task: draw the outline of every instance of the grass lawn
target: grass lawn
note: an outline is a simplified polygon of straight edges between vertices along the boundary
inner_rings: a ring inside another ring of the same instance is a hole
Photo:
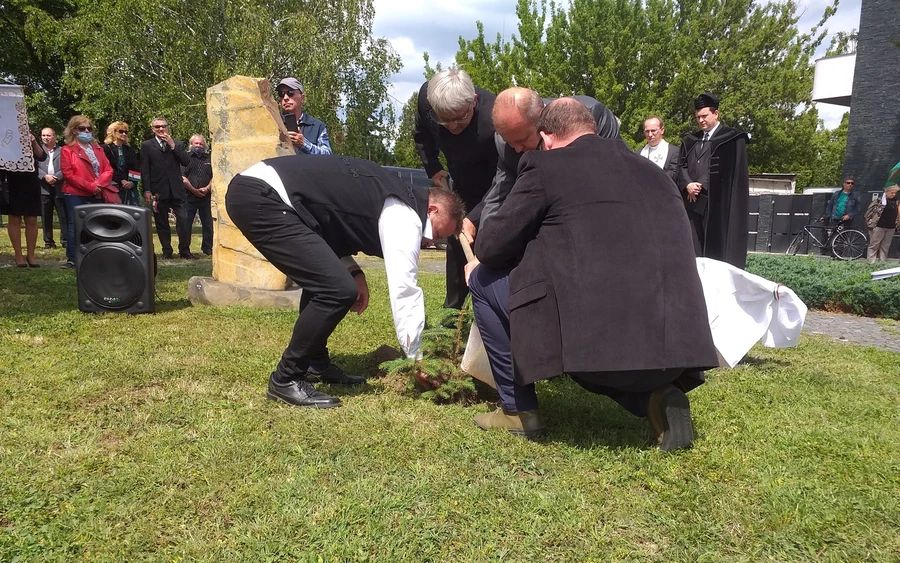
[[[210,273],[210,260],[162,262],[157,285],[157,315],[84,315],[75,309],[75,274],[50,266],[63,259],[61,251],[40,251],[41,270],[16,270],[5,235],[0,235],[0,561],[253,561],[827,561],[898,561],[900,552],[900,355],[810,337],[789,351],[756,348],[736,370],[710,372],[709,383],[691,393],[697,440],[692,450],[667,456],[650,446],[645,424],[603,397],[589,395],[564,377],[538,386],[550,435],[536,443],[475,428],[470,419],[493,405],[438,405],[392,392],[375,379],[358,389],[323,387],[345,401],[341,409],[318,411],[279,406],[264,399],[265,382],[286,343],[296,312],[191,307],[185,298],[187,278]],[[396,346],[383,274],[371,268],[372,302],[366,314],[346,318],[330,341],[333,358],[349,371],[373,375],[377,366],[369,354],[383,343]],[[443,295],[442,276],[422,274],[429,312],[436,318]]]

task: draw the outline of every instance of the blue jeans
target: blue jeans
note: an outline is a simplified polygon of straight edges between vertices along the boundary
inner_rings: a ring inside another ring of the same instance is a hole
[[[66,255],[67,261],[74,263],[76,262],[76,249],[78,242],[75,238],[75,207],[86,204],[90,204],[101,203],[101,201],[93,197],[81,196],[70,194],[65,194],[65,199],[67,220],[66,229],[67,236]]]
[[[211,214],[211,197],[207,196],[199,200],[191,201],[187,201],[185,206],[188,225],[192,226],[196,214],[199,213],[202,233],[201,250],[206,254],[212,253],[213,233],[213,222]]]

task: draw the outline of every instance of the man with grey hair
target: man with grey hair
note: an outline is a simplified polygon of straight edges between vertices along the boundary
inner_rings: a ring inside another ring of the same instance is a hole
[[[195,134],[189,140],[189,159],[188,164],[182,167],[182,180],[187,192],[186,199],[186,213],[188,225],[192,225],[195,218],[199,212],[202,232],[201,250],[206,255],[212,255],[213,231],[213,223],[211,213],[211,190],[212,172],[210,159],[205,138],[199,134]]]
[[[184,259],[193,259],[190,249],[190,225],[187,221],[184,205],[186,194],[182,180],[181,167],[188,165],[188,155],[182,143],[171,136],[167,119],[157,117],[150,121],[154,137],[143,142],[140,150],[141,176],[145,199],[149,206],[154,198],[157,203],[154,213],[157,234],[162,250],[162,258],[170,260],[173,256],[169,218],[170,209],[175,214],[179,256]]]
[[[473,237],[479,220],[482,200],[491,185],[497,165],[497,156],[492,119],[492,111],[495,95],[474,85],[465,70],[451,68],[440,72],[421,86],[418,96],[414,135],[416,146],[426,172],[436,185],[448,185],[448,175],[453,181],[453,188],[463,200],[469,211],[462,230]],[[446,267],[447,295],[443,306],[451,308],[461,308],[468,292],[463,272],[466,260],[459,242],[453,238],[448,241]],[[445,155],[449,176],[439,159],[441,151]]]

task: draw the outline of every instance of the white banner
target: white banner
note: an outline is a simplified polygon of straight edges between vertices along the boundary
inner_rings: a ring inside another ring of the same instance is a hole
[[[35,170],[24,97],[23,87],[15,85],[0,85],[0,169],[8,171],[20,171],[31,172]]]

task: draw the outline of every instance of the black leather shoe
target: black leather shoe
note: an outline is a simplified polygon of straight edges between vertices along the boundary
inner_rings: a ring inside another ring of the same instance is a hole
[[[309,383],[303,380],[292,382],[286,385],[281,385],[274,382],[270,375],[266,396],[269,400],[280,401],[293,406],[319,408],[321,409],[337,407],[341,405],[340,399],[328,395],[317,390]]]
[[[194,255],[188,252],[189,253],[180,253],[179,256],[181,259],[190,260],[195,260],[196,258]]]
[[[48,243],[45,244],[44,248],[47,249],[52,249],[56,248],[56,245],[57,244],[48,242]]]
[[[365,378],[360,376],[351,375],[344,372],[333,364],[329,364],[327,368],[320,372],[309,368],[306,374],[306,379],[309,381],[333,384],[350,385],[356,385],[365,383]]]
[[[163,254],[161,256],[162,259],[173,259],[173,253],[171,252],[163,252]]]

